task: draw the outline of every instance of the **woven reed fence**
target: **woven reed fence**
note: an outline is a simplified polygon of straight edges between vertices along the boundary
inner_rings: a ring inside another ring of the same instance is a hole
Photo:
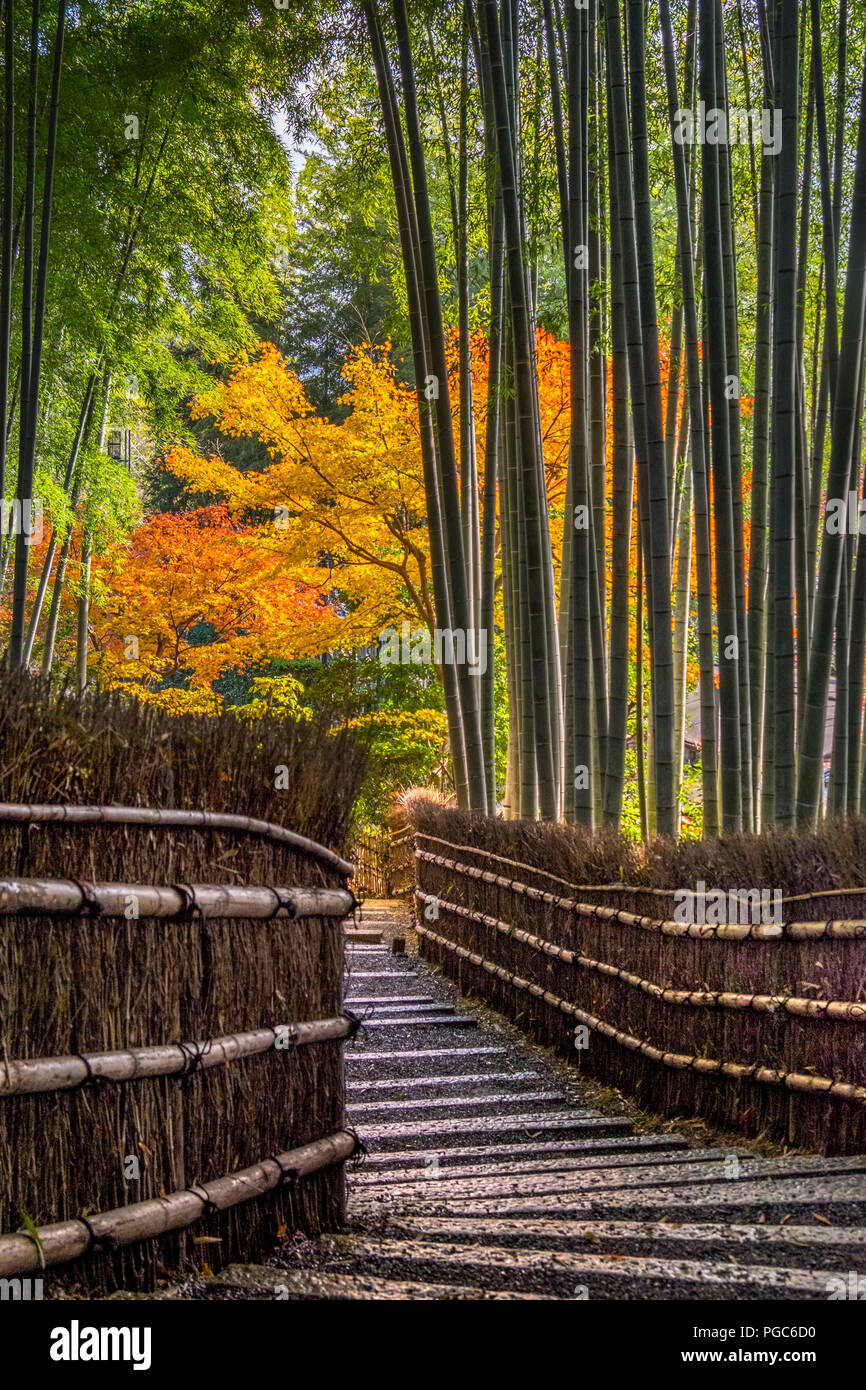
[[[754,876],[760,853],[793,858],[793,836],[759,847],[741,837],[721,849],[704,846],[704,860],[689,847],[676,879],[675,847],[656,846],[644,861],[612,836],[591,848],[587,837],[565,828],[516,826],[469,817],[417,799],[412,803],[417,878],[416,913],[421,953],[456,980],[464,992],[481,997],[544,1044],[554,1046],[594,1076],[635,1095],[646,1109],[671,1116],[701,1116],[709,1122],[827,1153],[863,1152],[866,1144],[866,886],[840,882],[840,863],[865,834],[861,824],[839,833],[835,860],[830,837],[802,837],[802,860],[810,877],[823,846],[827,888],[803,887],[794,874],[788,879],[783,925],[690,926],[673,920],[673,887],[615,880],[624,860],[638,878],[650,875],[655,853],[676,884],[693,888],[695,863],[709,887],[730,888],[775,881]],[[517,852],[551,846],[558,874],[516,857]],[[581,882],[590,854],[603,873]],[[576,1027],[587,1047],[574,1049]]]
[[[343,1219],[343,1162],[355,1145],[344,1129],[342,1042],[354,1026],[342,1009],[343,917],[354,901],[345,886],[351,866],[316,843],[343,846],[364,759],[352,740],[312,726],[171,717],[112,698],[54,700],[42,686],[0,679],[0,990],[0,1234],[0,1275],[49,1263],[49,1281],[88,1294],[120,1286],[147,1291],[160,1273],[263,1257],[285,1231],[331,1229]],[[275,791],[275,767],[288,767],[288,790]],[[83,803],[107,807],[106,813],[89,818]],[[164,1230],[160,1241],[140,1238]]]
[[[391,848],[390,836],[386,833],[365,832],[356,835],[353,840],[350,853],[354,866],[353,890],[362,898],[386,899],[391,896],[391,881],[390,870]]]
[[[350,853],[355,867],[354,890],[361,898],[402,898],[411,899],[414,887],[413,830],[405,809],[399,799],[388,808],[385,828],[379,832],[371,831],[356,834],[353,839]]]

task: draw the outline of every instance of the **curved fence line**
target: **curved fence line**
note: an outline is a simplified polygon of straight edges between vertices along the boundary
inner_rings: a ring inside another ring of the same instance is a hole
[[[0,803],[0,822],[18,824],[111,825],[213,830],[249,834],[293,849],[319,861],[348,878],[354,874],[354,866],[327,848],[299,834],[274,823],[240,815],[199,810],[159,809],[140,807],[109,807],[48,804]]]
[[[616,922],[642,930],[672,936],[735,941],[759,940],[766,941],[822,939],[860,939],[866,937],[866,920],[857,919],[822,922],[787,922],[780,924],[731,924],[719,925],[682,923],[630,913],[623,910],[582,903],[570,897],[562,897],[452,859],[416,849],[415,857],[470,878],[503,887],[516,894],[589,918]]]
[[[84,1257],[96,1249],[115,1248],[187,1228],[212,1209],[224,1211],[279,1187],[351,1158],[358,1149],[357,1137],[350,1131],[342,1130],[293,1150],[262,1159],[259,1163],[216,1179],[157,1198],[101,1213],[35,1228],[35,1235],[21,1232],[0,1235],[0,1276],[11,1276]]]
[[[420,901],[430,904],[436,903],[439,909],[492,928],[544,954],[595,973],[618,979],[665,1003],[701,1007],[713,1007],[742,1011],[751,1009],[757,1012],[771,1014],[781,1011],[799,1017],[817,1019],[827,1018],[857,1023],[866,1023],[866,1002],[848,1001],[823,1001],[788,995],[751,995],[726,991],[691,991],[662,986],[617,966],[587,957],[491,916],[416,889],[415,894]]]
[[[291,1024],[280,1024],[214,1038],[199,1042],[166,1044],[48,1058],[22,1059],[0,1062],[0,1097],[73,1090],[90,1083],[124,1083],[161,1076],[188,1075],[242,1058],[319,1042],[352,1037],[359,1023],[353,1014],[346,1013],[332,1018]]]
[[[550,872],[522,861],[517,861],[476,846],[457,844],[442,837],[416,830],[415,837],[439,844],[458,852],[469,853],[544,877],[574,891],[576,884]],[[621,882],[609,884],[580,884],[584,891],[598,893],[622,893],[641,894],[669,898],[677,890]],[[782,904],[804,901],[811,901],[825,897],[866,896],[866,885],[858,887],[827,888],[781,898]]]
[[[306,918],[327,917],[343,918],[357,907],[357,901],[349,889],[254,887],[180,884],[165,886],[113,883],[84,883],[69,879],[0,879],[0,915],[46,915],[137,918],[187,918],[193,916],[214,919],[289,919],[294,921]]]
[[[538,985],[513,974],[503,967],[417,924],[418,933],[445,949],[479,967],[513,987],[540,999],[583,1024],[589,1029],[609,1038],[628,1050],[638,1052],[645,1057],[675,1070],[691,1070],[700,1074],[714,1074],[740,1080],[746,1079],[799,1092],[817,1094],[866,1105],[866,1087],[825,1077],[786,1072],[762,1066],[757,1063],[750,1065],[691,1055],[667,1052],[646,1041],[621,1031]]]

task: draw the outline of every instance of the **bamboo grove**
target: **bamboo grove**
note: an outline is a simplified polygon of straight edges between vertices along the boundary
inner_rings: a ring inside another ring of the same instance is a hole
[[[56,672],[72,609],[73,670],[61,678],[85,688],[90,627],[91,564],[108,545],[120,545],[141,515],[142,499],[128,469],[106,447],[109,430],[134,425],[151,452],[177,429],[179,403],[210,381],[207,365],[230,359],[254,340],[250,318],[267,322],[279,309],[272,263],[290,183],[288,161],[264,114],[289,93],[320,39],[312,20],[263,24],[246,0],[233,0],[216,13],[186,0],[156,6],[136,1],[5,0],[0,11],[3,145],[2,230],[0,237],[0,580],[7,665]],[[43,504],[51,531],[46,549],[31,548],[27,522]]]
[[[819,816],[859,811],[864,778],[863,689],[866,648],[866,543],[861,536],[864,307],[866,303],[866,83],[862,22],[848,7],[814,0],[536,0],[464,0],[449,12],[461,93],[448,153],[461,343],[459,416],[452,416],[430,190],[430,118],[418,80],[418,55],[431,41],[429,22],[404,5],[364,0],[363,7],[394,191],[418,393],[437,622],[441,628],[480,629],[492,644],[499,547],[510,717],[506,814],[615,825],[621,817],[627,746],[635,739],[645,829],[676,835],[689,665],[697,665],[704,833],[813,824]],[[557,589],[540,438],[535,339],[538,274],[534,177],[539,159],[552,160],[571,363],[568,479]],[[487,674],[479,677],[456,665],[442,669],[458,798],[468,808],[492,811],[492,645]],[[469,169],[483,178],[487,331],[490,355],[484,457],[477,457],[469,420]],[[829,793],[824,794],[825,730],[833,711]],[[637,555],[637,614],[630,602],[633,544]],[[675,265],[673,281],[659,272],[660,253]]]
[[[136,420],[151,472],[192,442],[193,401],[267,339],[330,427],[324,379],[347,379],[369,347],[418,398],[413,505],[382,518],[384,566],[390,541],[418,568],[421,622],[485,647],[484,660],[439,662],[456,796],[463,808],[596,826],[624,824],[637,786],[642,834],[674,836],[682,829],[686,760],[699,756],[703,833],[795,826],[861,810],[866,762],[863,721],[866,624],[866,510],[861,439],[866,301],[866,17],[846,0],[424,0],[282,0],[272,7],[232,0],[215,16],[192,1],[3,0],[2,11],[3,179],[0,248],[0,608],[8,663],[84,689],[105,622],[90,600],[149,503],[142,487],[106,451],[107,433]],[[388,280],[389,330],[359,345],[327,296],[330,228],[369,281]],[[567,467],[552,484],[545,426],[551,396],[539,345],[545,333],[567,364]],[[296,587],[286,578],[279,627],[260,648],[270,660],[290,659]],[[21,521],[42,492],[53,510],[47,546],[31,553]],[[310,134],[318,162],[306,185],[285,152]],[[507,780],[496,779],[503,742],[502,666],[507,684]],[[167,539],[184,528],[155,510],[144,524]],[[244,567],[232,525],[226,512],[226,562]],[[304,196],[324,214],[297,233]],[[340,503],[325,475],[317,516]],[[262,447],[245,453],[243,468],[267,466]]]

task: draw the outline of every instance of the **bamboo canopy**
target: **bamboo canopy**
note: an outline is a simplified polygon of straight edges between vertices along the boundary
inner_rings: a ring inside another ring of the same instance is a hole
[[[32,823],[80,826],[95,825],[135,826],[236,832],[259,837],[276,844],[284,844],[334,869],[348,879],[353,876],[353,866],[325,847],[297,833],[277,824],[241,815],[194,810],[115,806],[81,806],[61,804],[32,805],[20,803],[0,803],[0,822],[28,824]]]
[[[294,1181],[345,1161],[357,1151],[357,1138],[353,1133],[343,1130],[284,1153],[262,1159],[259,1163],[197,1186],[154,1199],[83,1218],[37,1227],[38,1242],[28,1233],[0,1235],[0,1277],[14,1276],[86,1256],[95,1246],[121,1246],[184,1229],[199,1220],[211,1208],[223,1211],[273,1190],[286,1181]]]
[[[190,885],[160,886],[123,883],[80,883],[74,880],[24,879],[0,879],[0,915],[77,915],[144,918],[184,918],[194,915],[211,919],[266,919],[343,918],[358,905],[350,890],[314,888],[263,888],[216,885]]]

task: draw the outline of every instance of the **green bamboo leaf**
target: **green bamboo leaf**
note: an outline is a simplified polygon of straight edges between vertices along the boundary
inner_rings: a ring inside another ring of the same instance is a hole
[[[23,1228],[26,1233],[34,1243],[37,1249],[40,1270],[46,1268],[46,1262],[43,1245],[35,1222],[26,1212],[22,1211],[21,1216]]]

